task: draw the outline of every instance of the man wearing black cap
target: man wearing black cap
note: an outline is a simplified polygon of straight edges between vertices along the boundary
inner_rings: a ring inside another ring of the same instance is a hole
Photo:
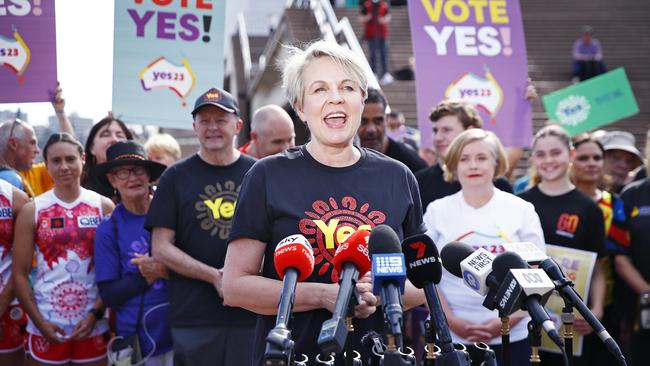
[[[255,315],[243,309],[224,306],[221,290],[221,273],[226,251],[226,241],[228,237],[243,176],[254,163],[254,159],[239,152],[234,146],[233,141],[243,125],[237,103],[229,93],[219,88],[212,88],[199,97],[192,112],[194,129],[200,144],[199,152],[169,167],[162,176],[148,215],[145,226],[152,231],[153,257],[170,268],[170,320],[174,350],[174,362],[175,366],[196,365],[251,365],[250,346],[254,335]]]

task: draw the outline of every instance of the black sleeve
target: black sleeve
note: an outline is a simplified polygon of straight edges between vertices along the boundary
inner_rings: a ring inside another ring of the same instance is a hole
[[[177,230],[178,210],[177,198],[175,185],[176,175],[176,171],[175,167],[170,167],[163,173],[147,214],[144,227],[150,231],[155,227],[162,227]]]
[[[594,204],[589,207],[587,224],[588,242],[597,254],[599,259],[607,256],[605,228],[604,218],[602,210]]]
[[[270,213],[269,208],[267,189],[266,169],[263,163],[256,163],[245,175],[237,202],[230,235],[228,242],[241,238],[251,238],[265,243],[269,242],[271,238],[272,216]]]
[[[500,177],[496,179],[494,184],[496,188],[500,189],[502,191],[509,193],[513,193],[513,188],[509,181],[505,178],[504,177]]]
[[[432,200],[430,193],[432,189],[433,181],[431,171],[434,167],[428,167],[417,172],[415,175],[419,190],[421,199],[421,205],[423,212],[428,205]]]
[[[411,172],[407,172],[408,185],[412,203],[409,209],[405,220],[403,224],[404,236],[407,237],[418,234],[424,233],[426,229],[423,219],[422,206],[418,186],[414,176]]]
[[[411,153],[411,160],[410,165],[409,167],[412,172],[415,173],[424,169],[428,166],[426,162],[421,158],[419,156],[416,151],[410,151]]]
[[[120,306],[135,296],[145,293],[149,287],[144,277],[140,273],[134,272],[127,275],[119,279],[103,281],[97,283],[99,293],[103,301],[107,306],[112,307]]]

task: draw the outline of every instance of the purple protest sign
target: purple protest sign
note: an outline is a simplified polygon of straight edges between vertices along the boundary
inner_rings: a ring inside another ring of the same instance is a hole
[[[0,2],[0,86],[0,103],[41,102],[51,100],[56,87],[57,80],[56,65],[56,41],[54,0],[11,0]]]
[[[496,133],[506,146],[520,147],[529,146],[532,132],[531,107],[525,96],[527,81],[527,58],[521,13],[518,0],[419,0],[408,2],[411,30],[416,66],[416,78],[418,121],[422,138],[422,146],[432,146],[432,127],[428,117],[433,107],[440,101],[448,98],[465,100],[473,104],[479,109],[485,128]]]

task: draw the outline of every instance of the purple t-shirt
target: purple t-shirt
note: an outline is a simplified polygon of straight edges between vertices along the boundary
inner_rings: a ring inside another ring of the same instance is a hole
[[[116,207],[111,216],[99,225],[96,231],[94,253],[96,280],[98,282],[119,280],[139,272],[136,266],[129,261],[135,257],[135,253],[148,254],[150,250],[151,237],[149,231],[144,229],[145,215],[137,215],[130,212],[120,203]],[[154,355],[161,354],[171,350],[172,346],[168,320],[169,316],[169,294],[166,280],[158,279],[148,289],[144,294],[143,320],[138,333],[143,355],[148,355],[152,348],[152,341],[144,334],[143,324],[157,345]],[[117,334],[122,336],[133,334],[135,330],[142,294],[133,297],[115,308],[117,319]]]

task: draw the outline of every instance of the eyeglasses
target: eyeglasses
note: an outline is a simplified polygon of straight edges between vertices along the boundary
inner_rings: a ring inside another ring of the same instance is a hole
[[[16,118],[13,121],[12,126],[10,130],[9,139],[13,138],[14,132],[16,125],[22,125],[23,123],[20,119]]]
[[[111,173],[119,179],[124,180],[128,179],[131,175],[132,174],[137,177],[145,175],[147,172],[146,168],[139,166],[134,167],[129,169],[125,168],[114,170]]]

